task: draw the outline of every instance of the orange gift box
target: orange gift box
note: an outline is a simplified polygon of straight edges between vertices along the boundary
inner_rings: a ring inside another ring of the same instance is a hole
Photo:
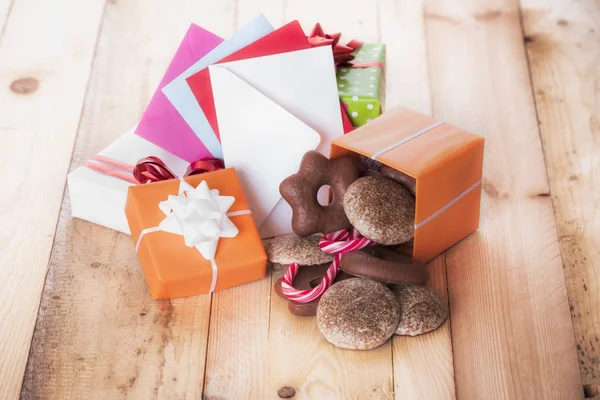
[[[395,169],[416,180],[416,190],[415,229],[412,251],[412,258],[419,262],[427,262],[477,229],[479,225],[484,139],[478,136],[443,122],[405,108],[397,108],[388,111],[371,122],[332,142],[331,151],[331,159],[349,155],[362,155]]]
[[[139,243],[137,253],[153,298],[158,299],[183,297],[210,292],[213,279],[213,265],[194,247],[186,247],[183,236],[158,230],[145,233]],[[214,259],[217,271],[215,291],[225,289],[260,279],[265,276],[267,257],[251,214],[229,216],[230,220],[239,230],[238,234],[231,238],[219,238],[216,254]],[[159,203],[167,199],[169,195],[178,195],[180,179],[173,179],[164,181],[129,187],[125,210],[134,243],[138,243],[139,236],[144,229],[156,227],[166,216],[159,208]],[[236,200],[226,213],[242,212],[250,209],[234,168],[186,177],[185,181],[195,188],[204,180],[209,188],[219,190],[221,196],[233,196]]]

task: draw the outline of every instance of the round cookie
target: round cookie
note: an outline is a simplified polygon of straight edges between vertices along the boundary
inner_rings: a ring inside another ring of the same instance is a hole
[[[370,169],[360,173],[360,177],[370,176],[375,177],[381,177],[381,174],[374,170]]]
[[[319,236],[314,236],[300,237],[294,234],[287,234],[265,241],[264,245],[269,262],[287,265],[296,262],[300,265],[315,265],[333,262],[334,255],[323,252],[318,245],[320,238]]]
[[[380,282],[395,284],[414,284],[423,285],[429,280],[429,273],[423,264],[413,262],[410,257],[389,249],[377,246],[373,246],[360,250],[351,252],[343,256],[340,265],[341,270],[358,277],[365,277]]]
[[[338,347],[349,349],[368,350],[378,347],[386,342],[393,334],[399,322],[400,312],[398,303],[392,292],[383,284],[365,278],[351,278],[335,284],[322,296],[317,308],[317,326],[328,342]]]
[[[448,307],[445,301],[432,289],[426,286],[406,285],[399,285],[392,289],[400,305],[400,322],[395,332],[396,335],[402,335],[415,336],[433,331],[439,327],[448,317]]]
[[[414,198],[406,188],[399,184],[386,178],[368,176],[360,178],[350,185],[344,196],[343,205],[347,216],[352,225],[364,236],[378,243],[386,245],[395,245],[408,241],[413,238],[414,232],[415,204]]]
[[[414,196],[416,193],[416,181],[414,178],[407,175],[395,169],[385,165],[381,167],[380,172],[381,176],[392,180],[402,185],[410,191]]]
[[[344,195],[349,185],[358,178],[358,160],[348,156],[330,160],[318,152],[310,151],[304,155],[298,172],[282,181],[279,187],[280,193],[292,209],[292,229],[298,236],[305,236],[317,233],[328,233],[343,229],[349,229],[351,225],[344,211],[343,202]],[[317,196],[319,189],[324,186],[330,186],[333,192],[333,198],[330,204],[325,206],[319,204]]]

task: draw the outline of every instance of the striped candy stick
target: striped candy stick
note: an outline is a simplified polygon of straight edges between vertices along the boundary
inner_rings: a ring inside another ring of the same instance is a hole
[[[344,254],[373,245],[375,242],[363,237],[356,229],[351,232],[344,230],[340,230],[326,235],[319,242],[319,246],[325,253],[335,254],[335,258],[320,283],[315,288],[303,290],[298,290],[293,287],[293,281],[298,272],[300,267],[297,263],[292,263],[282,278],[282,291],[287,298],[298,303],[306,303],[320,298],[328,289],[332,285],[340,270],[340,263]]]

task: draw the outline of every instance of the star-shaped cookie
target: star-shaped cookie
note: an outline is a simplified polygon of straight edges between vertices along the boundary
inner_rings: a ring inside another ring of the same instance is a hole
[[[290,204],[293,213],[292,220],[292,229],[298,236],[305,236],[317,233],[328,233],[338,230],[351,228],[351,224],[345,214],[343,207],[343,197],[348,187],[359,177],[358,168],[358,159],[348,156],[330,160],[318,152],[309,150],[303,157],[299,171],[295,174],[285,179],[280,185],[280,192],[283,198]],[[322,186],[330,186],[333,191],[333,198],[330,204],[326,206],[320,205],[317,198],[317,193]]]

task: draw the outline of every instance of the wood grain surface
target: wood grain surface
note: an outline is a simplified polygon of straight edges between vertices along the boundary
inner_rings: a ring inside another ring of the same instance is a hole
[[[432,102],[425,26],[424,1],[403,0],[399,1],[386,0],[379,5],[380,40],[388,45],[386,64],[387,71],[387,88],[399,88],[387,91],[386,107],[405,106],[428,115],[432,115]],[[455,399],[454,375],[450,324],[447,320],[445,324],[432,334],[413,337],[394,336],[392,343],[395,399]],[[427,265],[431,276],[429,284],[447,299],[447,290],[445,256],[441,255]]]
[[[484,136],[486,140],[481,227],[479,231],[447,251],[448,284],[450,299],[453,348],[457,398],[475,399],[485,393],[493,393],[495,398],[558,399],[582,398],[583,394],[579,373],[556,229],[535,113],[517,3],[509,0],[459,1],[427,0],[426,5],[427,27],[434,115]]]
[[[296,318],[290,315],[285,302],[273,293],[271,297],[271,313],[269,335],[269,371],[266,398],[276,398],[277,391],[283,387],[294,387],[297,399],[339,399],[354,398],[393,399],[393,387],[391,346],[389,342],[376,350],[365,352],[338,349],[326,342],[321,336],[313,318]],[[338,2],[325,2],[318,0],[309,0],[301,2],[286,2],[284,10],[284,20],[299,19],[305,31],[309,31],[316,22],[320,22],[327,32],[341,31],[344,35],[344,40],[349,40],[351,35],[370,41],[378,41],[378,11],[376,7],[364,7],[359,0],[351,0],[342,8]],[[284,270],[274,272],[273,280],[279,279]]]
[[[18,174],[5,174],[0,199],[0,239],[0,399],[164,399],[277,399],[280,388],[294,388],[296,399],[576,399],[584,397],[578,365],[586,383],[598,383],[600,339],[597,269],[600,264],[596,212],[600,182],[593,173],[599,162],[596,140],[599,130],[598,90],[600,47],[600,6],[596,0],[378,0],[369,5],[359,0],[255,0],[180,0],[177,5],[157,0],[55,0],[0,0],[0,140],[0,159]],[[70,217],[69,195],[63,196],[67,172],[80,165],[137,122],[191,20],[225,38],[260,11],[276,26],[297,18],[307,30],[320,21],[327,32],[342,31],[345,37],[387,43],[387,109],[401,104],[486,136],[481,229],[430,263],[431,285],[449,300],[451,319],[433,334],[415,338],[397,337],[376,350],[365,352],[336,349],[322,338],[313,319],[293,317],[270,287],[285,271],[277,265],[266,279],[216,294],[164,301],[152,301],[129,237]]]
[[[600,383],[600,303],[598,298],[600,266],[600,215],[596,212],[600,206],[600,154],[598,143],[600,136],[600,122],[598,118],[600,107],[600,3],[594,0],[577,2],[560,0],[551,3],[533,0],[522,0],[523,22],[540,127],[547,163],[551,191],[565,272],[581,372],[585,384]]]
[[[20,389],[47,269],[74,141],[89,77],[100,22],[105,4],[100,0],[91,0],[84,3],[76,0],[58,0],[52,3],[33,0],[23,0],[11,5],[4,1],[0,2],[0,22],[10,12],[0,38],[0,134],[3,143],[0,147],[0,158],[6,167],[0,191],[0,332],[0,399],[17,398]],[[68,23],[64,23],[62,9],[67,9],[79,16]]]
[[[6,21],[12,5],[12,0],[1,0],[0,3],[0,40],[3,35],[5,23]]]
[[[179,397],[197,398],[202,396],[211,302],[209,295],[174,300],[152,301],[129,237],[70,217],[69,202],[66,196],[63,205],[30,357],[21,395],[25,398],[82,398],[86,396],[105,399],[126,398],[142,399]],[[179,2],[177,7],[161,1],[107,2],[71,168],[75,168],[135,124],[155,90],[192,17],[200,24],[223,35],[233,32],[232,3],[204,4],[192,0]]]
[[[256,399],[265,398],[265,377],[269,371],[266,358],[268,334],[271,284],[270,272],[265,279],[228,290],[214,293],[212,302],[206,364],[204,396],[210,399]],[[278,8],[257,2],[235,2],[221,13],[229,14],[231,21],[231,32],[220,33],[225,37],[248,22],[264,8],[272,10],[268,20],[275,26],[281,26],[284,22]]]

